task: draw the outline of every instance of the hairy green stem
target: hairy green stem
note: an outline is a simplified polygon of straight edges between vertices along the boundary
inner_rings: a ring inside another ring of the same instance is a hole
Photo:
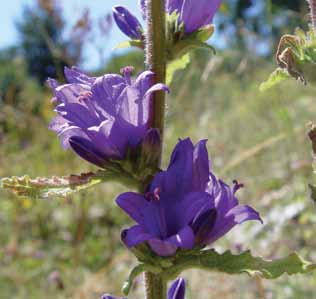
[[[164,0],[146,0],[146,17],[147,27],[145,52],[146,64],[146,68],[154,73],[154,83],[165,83],[166,79],[166,32],[165,9]],[[150,114],[150,127],[159,129],[161,137],[163,141],[165,109],[165,92],[161,91],[156,91],[153,96]],[[146,299],[166,299],[166,282],[158,275],[149,272],[145,272],[145,277]],[[160,152],[160,158],[157,167],[160,167],[161,156]]]
[[[310,12],[312,27],[315,33],[316,33],[316,0],[308,0],[310,8]]]
[[[144,272],[145,285],[146,295],[146,299],[165,299],[167,290],[166,289],[166,281],[160,275],[156,275],[152,273],[148,272]]]
[[[146,58],[146,67],[155,73],[154,83],[165,83],[166,79],[166,28],[164,0],[146,0],[146,14],[147,28],[145,52]],[[151,127],[160,129],[161,138],[163,138],[165,109],[165,92],[162,91],[154,92],[151,110]]]

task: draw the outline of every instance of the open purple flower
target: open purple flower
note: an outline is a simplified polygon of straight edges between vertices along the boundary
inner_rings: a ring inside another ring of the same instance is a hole
[[[150,99],[153,92],[159,90],[168,90],[164,84],[152,84],[154,73],[147,71],[140,73],[134,82],[129,76],[133,68],[129,67],[122,69],[123,76],[116,74],[108,74],[98,77],[90,77],[74,67],[70,69],[65,68],[65,75],[68,83],[60,85],[56,80],[47,80],[54,93],[53,102],[57,104],[55,110],[58,114],[51,122],[50,129],[57,133],[64,149],[70,148],[84,159],[103,168],[110,159],[117,160],[124,159],[128,149],[136,147],[146,135],[149,129]]]
[[[137,224],[123,232],[122,237],[123,241],[129,248],[146,241],[153,251],[160,256],[168,256],[174,254],[178,248],[191,249],[196,245],[209,245],[224,235],[236,225],[249,220],[261,220],[259,214],[249,206],[239,204],[235,194],[240,185],[236,183],[232,189],[222,181],[217,179],[210,171],[208,155],[206,147],[206,140],[202,140],[194,146],[189,138],[179,141],[174,150],[167,170],[157,173],[145,194],[129,192],[121,194],[117,199],[117,203]]]
[[[166,0],[166,7],[169,14],[172,14],[175,10],[179,15],[179,19],[180,23],[183,22],[185,30],[185,33],[191,33],[195,31],[204,26],[211,24],[214,16],[217,11],[218,10],[222,0]]]

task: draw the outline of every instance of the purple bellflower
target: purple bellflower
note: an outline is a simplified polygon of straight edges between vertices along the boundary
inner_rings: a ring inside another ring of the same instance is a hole
[[[188,34],[193,32],[204,26],[211,24],[214,16],[218,9],[221,3],[221,0],[166,0],[166,7],[169,14],[172,14],[175,10],[179,15],[179,22],[184,24],[185,32]]]
[[[184,24],[185,33],[189,34],[195,31],[204,26],[211,24],[214,16],[221,4],[222,0],[165,0],[166,6],[166,10],[170,16],[175,10],[179,16],[179,22]],[[144,17],[146,7],[145,0],[140,0],[141,11]]]
[[[206,147],[206,140],[202,140],[194,146],[189,138],[178,142],[172,154],[169,165],[166,171],[162,171],[156,174],[146,193],[142,194],[130,192],[124,193],[117,198],[116,202],[137,224],[122,232],[122,239],[127,247],[132,247],[147,241],[153,251],[159,256],[169,256],[174,254],[178,248],[185,249],[191,249],[196,245],[209,245],[227,233],[236,225],[249,220],[261,220],[259,214],[249,206],[239,204],[235,194],[240,187],[237,181],[232,189],[222,181],[218,179],[210,172],[208,154]]]
[[[168,299],[184,299],[185,297],[185,282],[183,278],[180,278],[173,282],[168,291],[167,298]],[[125,298],[119,298],[111,296],[111,295],[106,294],[102,296],[101,299],[127,299]]]
[[[143,30],[141,25],[137,18],[125,7],[123,6],[115,6],[112,8],[113,12],[113,17],[117,25],[123,33],[132,39],[141,40],[142,38],[142,32]]]
[[[50,129],[56,132],[64,149],[70,148],[84,159],[100,167],[105,167],[109,160],[123,160],[129,148],[134,148],[145,138],[149,130],[151,95],[156,90],[168,90],[164,84],[152,84],[154,73],[146,71],[139,74],[135,81],[131,80],[130,74],[133,68],[129,67],[122,69],[123,76],[116,74],[108,74],[98,77],[90,77],[74,67],[70,69],[65,68],[65,75],[68,83],[60,85],[57,81],[49,79],[48,83],[52,89],[54,94],[52,102],[56,104],[55,110],[58,114],[51,122]]]

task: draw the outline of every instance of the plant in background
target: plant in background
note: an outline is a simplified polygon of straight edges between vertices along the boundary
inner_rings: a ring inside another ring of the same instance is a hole
[[[270,76],[267,81],[262,83],[260,86],[260,90],[264,91],[274,86],[287,79],[292,78],[300,81],[305,85],[308,83],[312,83],[316,82],[315,70],[316,60],[316,1],[314,0],[308,0],[310,7],[311,24],[307,33],[300,29],[297,29],[294,35],[287,34],[282,36],[279,43],[276,55],[276,60],[278,67]]]
[[[97,172],[51,179],[43,178],[31,179],[27,176],[1,179],[2,186],[22,196],[28,195],[35,198],[62,197],[109,180],[119,181],[133,190],[117,196],[117,204],[138,223],[121,233],[122,240],[139,261],[136,267],[131,270],[129,278],[123,285],[123,295],[128,295],[135,277],[144,272],[146,299],[183,299],[185,295],[185,284],[183,278],[174,282],[167,293],[167,283],[175,279],[185,270],[195,268],[232,274],[246,273],[272,279],[284,274],[306,273],[316,268],[316,264],[305,261],[295,253],[274,261],[253,257],[249,250],[236,255],[228,251],[221,253],[207,247],[230,231],[234,226],[249,220],[261,220],[258,212],[246,205],[240,205],[235,194],[242,185],[235,181],[232,189],[211,172],[205,139],[194,145],[189,138],[180,140],[173,151],[167,171],[161,170],[162,148],[164,132],[165,96],[167,75],[172,78],[171,66],[178,56],[198,46],[209,47],[205,43],[213,31],[211,20],[221,1],[179,1],[147,0],[141,4],[147,25],[144,31],[132,13],[118,5],[114,9],[115,20],[123,32],[132,38],[137,38],[145,50],[145,60],[146,70],[132,80],[130,67],[122,69],[122,75],[109,74],[99,77],[90,77],[75,68],[64,70],[68,83],[60,85],[57,81],[48,80],[55,96],[52,101],[58,114],[49,127],[56,131],[64,148],[70,148],[84,159],[100,168]],[[189,18],[188,14],[194,2],[194,15]],[[178,59],[181,68],[187,62]],[[109,295],[104,295],[103,299],[114,299]]]

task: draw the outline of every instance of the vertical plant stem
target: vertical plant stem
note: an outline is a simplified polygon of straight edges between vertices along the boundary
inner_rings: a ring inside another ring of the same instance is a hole
[[[314,32],[316,33],[316,0],[308,0],[310,7],[310,9],[311,21]]]
[[[149,272],[145,272],[144,276],[145,282],[146,295],[146,299],[166,299],[166,282],[161,276],[153,274]]]
[[[146,0],[146,18],[147,24],[146,45],[145,49],[146,61],[145,61],[147,69],[155,73],[154,83],[165,83],[166,79],[166,32],[164,0]],[[151,127],[160,129],[161,138],[163,138],[165,107],[165,92],[162,91],[154,92],[151,110]]]
[[[146,0],[146,14],[147,30],[146,37],[145,58],[146,68],[154,73],[154,83],[165,83],[166,79],[166,29],[164,0]],[[159,91],[154,93],[151,106],[150,117],[150,127],[159,129],[161,137],[163,141],[165,109],[165,92]],[[150,272],[145,272],[145,279],[146,299],[166,299],[166,283],[163,278]],[[160,158],[158,162],[160,164],[161,158],[161,151],[160,153]],[[159,167],[160,165],[155,165]]]

